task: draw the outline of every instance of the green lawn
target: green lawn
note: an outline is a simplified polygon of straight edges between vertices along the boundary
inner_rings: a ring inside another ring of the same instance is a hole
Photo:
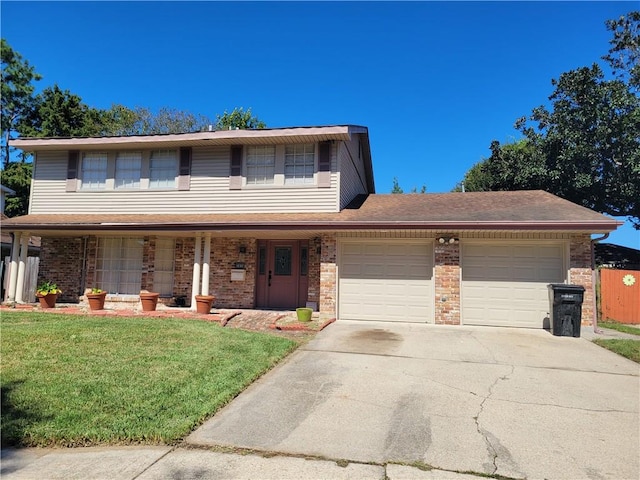
[[[600,346],[632,360],[640,364],[640,340],[630,339],[595,339],[593,342]]]
[[[35,446],[56,445],[67,446],[140,443],[153,444],[176,442],[190,432],[296,347],[296,343],[284,338],[232,329],[226,329],[210,322],[151,318],[96,317],[2,311],[0,320],[1,330],[0,351],[2,358],[0,370],[1,389],[2,444]]]
[[[603,328],[607,328],[615,330],[622,332],[640,336],[640,328],[631,325],[614,322],[609,321],[607,322],[598,322],[598,326]]]

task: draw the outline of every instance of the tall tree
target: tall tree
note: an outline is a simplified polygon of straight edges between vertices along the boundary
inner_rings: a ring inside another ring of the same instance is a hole
[[[0,109],[2,137],[3,167],[7,168],[10,161],[10,142],[11,132],[15,130],[16,126],[32,107],[34,88],[33,82],[42,78],[27,61],[18,52],[14,51],[5,39],[1,39],[0,51],[2,76],[1,80]]]
[[[79,96],[67,90],[62,90],[57,84],[52,87],[48,87],[36,96],[31,109],[21,120],[18,125],[18,131],[24,136],[49,137],[92,136],[101,134],[102,112],[84,104]]]
[[[229,113],[225,110],[222,115],[218,114],[216,117],[216,121],[215,125],[217,130],[248,129],[261,129],[266,128],[266,124],[254,115],[253,116],[250,108],[245,111],[242,107],[238,107]]]
[[[521,141],[504,145],[492,142],[490,157],[466,173],[464,183],[467,190],[492,190],[543,189],[576,203],[613,216],[627,216],[636,228],[640,228],[640,99],[637,93],[638,52],[640,15],[635,11],[622,19],[606,23],[615,36],[608,57],[616,78],[607,78],[599,65],[595,64],[564,73],[551,82],[555,89],[549,99],[552,105],[536,107],[530,116],[519,119],[515,126],[525,136]]]
[[[10,188],[16,192],[14,196],[7,198],[4,212],[9,217],[28,214],[28,204],[32,172],[32,164],[24,162],[12,162],[0,172],[0,183]]]

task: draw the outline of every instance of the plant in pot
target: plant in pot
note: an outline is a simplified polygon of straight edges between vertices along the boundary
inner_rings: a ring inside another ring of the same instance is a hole
[[[86,296],[91,310],[100,310],[104,309],[104,306],[107,292],[101,289],[97,288],[92,288],[91,291],[86,293]]]
[[[49,281],[44,281],[36,288],[36,296],[38,299],[42,308],[54,308],[57,300],[58,294],[63,292],[58,288],[57,284]]]
[[[141,302],[143,311],[155,311],[158,303],[159,293],[155,292],[141,291],[139,295]]]
[[[195,295],[196,305],[196,310],[198,314],[209,314],[211,310],[213,302],[215,301],[215,296],[209,295]]]

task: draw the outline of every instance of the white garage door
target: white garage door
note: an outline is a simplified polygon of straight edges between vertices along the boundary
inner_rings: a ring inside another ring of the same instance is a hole
[[[432,322],[433,314],[433,290],[432,286],[433,266],[432,244],[427,241],[386,241],[367,240],[349,241],[345,240],[340,243],[339,285],[339,318],[344,319],[414,322]]]
[[[548,283],[563,283],[566,276],[564,257],[564,247],[562,243],[544,243],[536,244],[512,243],[496,244],[466,243],[462,243],[462,318],[463,324],[541,328],[549,310]]]

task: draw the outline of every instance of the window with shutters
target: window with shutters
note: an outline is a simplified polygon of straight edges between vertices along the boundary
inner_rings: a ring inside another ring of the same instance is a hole
[[[330,186],[330,148],[319,148],[331,142],[320,142],[319,144],[313,143],[303,144],[248,146],[234,146],[231,150],[230,189],[236,189],[247,187],[289,187]],[[324,177],[315,175],[322,172],[326,173]]]
[[[149,189],[170,189],[176,187],[176,176],[178,167],[177,150],[156,150],[151,152],[149,163]]]
[[[284,180],[285,184],[314,184],[315,160],[315,144],[303,144],[301,145],[287,145],[285,148],[284,173]]]
[[[246,169],[246,183],[249,185],[258,185],[273,184],[274,182],[276,154],[276,150],[275,146],[247,146]]]
[[[107,163],[108,157],[107,153],[101,152],[87,152],[82,154],[80,176],[81,182],[79,187],[83,190],[103,190],[106,188],[107,170]]]
[[[115,160],[114,189],[139,189],[140,185],[142,158],[141,152],[117,152]]]
[[[84,152],[69,151],[67,168],[66,191],[72,192],[77,190],[96,191],[141,190],[157,189],[174,190],[189,190],[191,174],[191,147],[185,147],[178,149],[171,149],[136,151]]]

